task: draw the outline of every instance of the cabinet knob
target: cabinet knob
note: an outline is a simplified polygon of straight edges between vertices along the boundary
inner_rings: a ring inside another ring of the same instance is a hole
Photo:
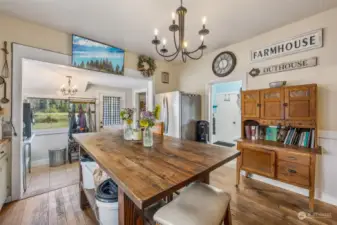
[[[4,154],[4,151],[1,151],[0,154]]]
[[[257,103],[257,107],[261,107],[261,106],[260,102],[258,105]]]
[[[288,106],[288,103],[284,103],[283,106],[286,107]]]

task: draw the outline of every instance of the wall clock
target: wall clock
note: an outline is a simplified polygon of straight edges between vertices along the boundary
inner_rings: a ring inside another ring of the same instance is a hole
[[[213,61],[212,68],[214,74],[219,77],[223,77],[229,75],[234,69],[236,65],[236,57],[233,52],[226,51],[217,55]]]

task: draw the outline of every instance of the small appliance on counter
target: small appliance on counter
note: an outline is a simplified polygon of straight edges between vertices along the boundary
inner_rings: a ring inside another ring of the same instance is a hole
[[[198,143],[199,142],[202,142],[207,143],[209,135],[209,123],[208,121],[200,120],[201,121],[197,121],[196,128],[197,134],[196,134]]]

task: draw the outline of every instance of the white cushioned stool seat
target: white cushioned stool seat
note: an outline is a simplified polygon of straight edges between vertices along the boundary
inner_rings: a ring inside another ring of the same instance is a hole
[[[223,219],[228,206],[230,201],[230,195],[227,193],[219,189],[200,182],[196,182],[185,188],[180,194],[180,195],[171,202],[161,208],[156,212],[154,216],[154,220],[158,223],[162,225],[219,225]]]

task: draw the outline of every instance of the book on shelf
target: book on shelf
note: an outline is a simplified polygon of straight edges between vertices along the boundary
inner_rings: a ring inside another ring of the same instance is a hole
[[[296,145],[302,147],[314,148],[315,144],[315,129],[309,129],[311,130],[306,129],[294,128],[290,128],[287,133],[283,142],[284,144],[291,145]]]
[[[266,133],[265,140],[276,141],[277,141],[278,131],[277,127],[267,127],[266,129]]]
[[[245,137],[250,140],[258,140],[259,138],[259,130],[260,132],[259,126],[245,126]]]

